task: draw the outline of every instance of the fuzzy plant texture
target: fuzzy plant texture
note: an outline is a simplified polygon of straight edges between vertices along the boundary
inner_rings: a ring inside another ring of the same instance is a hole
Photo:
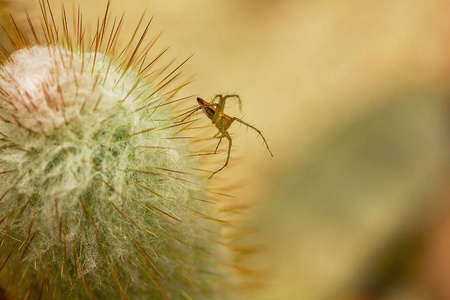
[[[42,2],[41,26],[36,26],[29,17],[26,29],[19,29],[15,23],[8,36],[15,53],[1,52],[0,85],[0,241],[0,299],[37,299],[43,297],[55,299],[218,299],[225,293],[219,286],[225,281],[221,266],[227,263],[222,253],[219,231],[223,222],[215,217],[211,193],[205,186],[196,157],[184,133],[192,124],[191,120],[177,123],[177,113],[183,115],[184,111],[176,105],[191,98],[178,96],[182,83],[175,84],[181,66],[155,68],[154,63],[164,51],[150,59],[149,51],[153,43],[142,46],[149,27],[142,26],[121,47],[118,36],[123,19],[108,17],[109,4],[91,40],[86,36],[80,12],[76,13],[71,27],[63,10],[61,26],[55,25],[52,10]]]

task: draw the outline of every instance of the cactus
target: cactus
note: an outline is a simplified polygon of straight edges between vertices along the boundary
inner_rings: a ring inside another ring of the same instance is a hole
[[[120,47],[118,36],[123,23],[123,18],[109,19],[109,3],[91,39],[85,33],[81,12],[76,12],[72,27],[63,7],[61,24],[57,27],[52,9],[42,0],[42,27],[28,17],[28,29],[21,29],[14,21],[8,35],[15,52],[11,54],[1,51],[0,88],[0,220],[0,296],[9,299],[65,298],[128,299],[217,299],[224,293],[219,287],[224,279],[220,265],[224,259],[218,232],[224,222],[215,217],[214,201],[205,185],[196,154],[183,132],[192,127],[193,120],[175,122],[185,112],[179,104],[191,98],[177,95],[186,83],[175,84],[185,61],[176,67],[155,68],[154,63],[165,51],[150,59],[148,54],[153,43],[143,46],[150,23],[139,27],[126,45]]]

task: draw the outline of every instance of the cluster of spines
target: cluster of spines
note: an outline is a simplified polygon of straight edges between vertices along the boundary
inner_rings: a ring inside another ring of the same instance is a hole
[[[103,19],[98,21],[93,39],[89,41],[84,28],[82,15],[79,8],[73,20],[74,40],[69,33],[69,27],[64,6],[62,8],[62,35],[59,31],[48,2],[40,2],[43,19],[40,24],[40,34],[27,13],[27,20],[34,42],[30,40],[13,19],[10,31],[4,28],[14,50],[31,49],[32,45],[40,45],[47,46],[62,55],[60,51],[64,48],[81,56],[83,60],[82,72],[89,72],[93,75],[97,53],[106,53],[113,58],[109,60],[106,75],[97,78],[92,90],[98,85],[104,85],[107,77],[112,68],[121,74],[115,88],[124,77],[135,74],[135,83],[123,99],[117,102],[119,107],[126,101],[134,102],[139,100],[141,104],[133,113],[144,111],[155,111],[165,106],[178,107],[180,114],[174,114],[171,119],[153,120],[167,122],[165,127],[150,127],[141,131],[127,134],[122,139],[127,139],[156,130],[177,130],[173,135],[164,139],[175,141],[187,139],[202,140],[180,135],[183,131],[195,129],[191,126],[194,120],[174,124],[173,121],[184,114],[185,110],[177,105],[191,97],[174,98],[179,90],[190,82],[189,80],[173,88],[169,88],[182,73],[179,69],[187,60],[171,70],[167,75],[163,75],[175,61],[171,62],[161,69],[150,72],[150,69],[168,48],[159,53],[153,60],[147,62],[149,50],[153,47],[159,36],[149,42],[147,46],[141,47],[148,30],[151,20],[146,26],[136,45],[133,44],[143,19],[139,23],[128,44],[117,54],[118,36],[123,24],[123,15],[119,20],[114,19],[112,27],[108,30],[109,16],[109,1]],[[14,242],[8,251],[1,249],[15,220],[29,207],[39,200],[41,195],[35,194],[26,199],[18,199],[18,209],[5,212],[0,218],[0,225],[10,219],[10,223],[2,233],[0,244],[1,255],[0,266],[0,278],[5,275],[7,268],[11,270],[12,277],[8,281],[8,296],[14,298],[28,272],[32,272],[33,266],[25,267],[22,274],[18,274],[19,266],[33,242],[39,239],[40,232],[33,230],[34,215],[30,221],[25,240]],[[82,247],[69,249],[66,244],[66,226],[58,212],[58,200],[55,196],[55,216],[64,258],[59,271],[63,274],[69,267],[64,264],[72,260],[72,271],[76,274],[74,279],[67,273],[70,284],[75,280],[83,287],[84,297],[95,296],[89,290],[89,286],[94,284],[85,281],[83,267],[80,261]],[[85,199],[80,196],[79,201],[86,221],[90,224],[116,288],[122,298],[127,297],[123,287],[120,268],[104,248],[100,232]],[[25,296],[29,297],[38,285],[39,297],[46,291],[51,299],[56,291],[52,279],[56,274],[49,269],[49,263],[43,260],[43,244],[40,244],[39,257],[36,261],[36,280],[31,282]],[[144,248],[151,250],[155,256],[159,253],[150,245],[141,245],[137,239],[127,232],[139,252],[140,262],[148,269],[148,278],[165,299],[167,295],[163,280],[149,254]],[[141,170],[116,168],[115,171],[141,173],[170,178],[181,182],[190,183],[187,179],[181,178],[186,172],[164,168],[154,167],[155,172]],[[183,253],[165,238],[170,256],[178,257],[176,261],[185,272],[179,272],[185,281],[202,290],[204,288],[192,278],[188,269],[182,262],[189,264],[183,258]],[[203,203],[215,203],[205,194],[227,195],[190,187],[195,196],[183,195],[174,195]],[[164,221],[176,227],[175,223],[181,221],[171,214],[150,204],[147,208]],[[219,223],[224,222],[186,205],[179,205],[190,211],[194,217]],[[137,223],[111,201],[109,204],[125,221],[142,230]],[[6,188],[5,192],[0,196],[0,203],[8,194],[28,173],[18,175],[14,185]],[[128,179],[131,183],[163,199],[161,194],[139,182]],[[99,181],[120,198],[126,197],[104,179],[100,177]],[[148,87],[154,89],[144,99],[140,93],[133,99],[129,99],[133,91],[144,90]],[[147,145],[136,145],[135,148],[145,150],[150,148],[163,153],[167,147]],[[13,116],[13,120],[8,120],[2,117],[0,122],[16,122],[17,126],[24,128],[32,134],[36,134],[32,128],[26,128]],[[94,52],[94,56],[88,58],[93,60],[91,70],[85,70],[88,64],[84,62],[86,52]],[[0,147],[4,149],[11,147],[30,155],[30,150],[22,148],[21,145],[7,144]],[[1,45],[1,63],[9,62],[9,55],[7,50]],[[0,171],[0,176],[7,176],[17,171],[13,169]],[[49,103],[55,108],[60,105],[64,115],[64,100],[60,103]],[[185,166],[191,171],[200,171],[210,172],[193,166]],[[2,142],[8,142],[8,136],[0,131]],[[165,230],[172,239],[184,243],[169,231]],[[17,99],[28,109],[34,109],[27,102]],[[207,256],[215,256],[206,249],[200,249]],[[80,105],[80,115],[86,108],[86,102]],[[221,244],[211,238],[203,237],[212,243]],[[17,264],[8,265],[14,256]],[[186,155],[200,156],[204,154],[200,152]],[[100,97],[93,109],[97,108],[101,101]],[[209,258],[219,264],[221,259]],[[211,229],[200,227],[205,233]],[[2,96],[12,96],[6,94],[0,89]],[[45,186],[49,181],[45,181],[40,185]],[[75,181],[77,175],[72,170]],[[74,82],[78,75],[74,73]],[[46,136],[47,132],[38,132]],[[96,195],[94,191],[89,195]]]

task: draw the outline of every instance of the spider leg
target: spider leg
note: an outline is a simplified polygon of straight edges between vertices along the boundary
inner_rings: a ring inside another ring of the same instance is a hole
[[[256,131],[262,137],[265,144],[268,150],[272,157],[273,157],[273,155],[270,149],[266,140],[261,131],[256,128],[248,123],[245,122],[238,118],[235,118],[235,117],[231,119],[233,120],[243,124],[248,127]]]
[[[184,118],[180,121],[175,122],[175,123],[179,123],[184,121],[190,117],[196,112],[202,108],[200,107],[196,107],[196,108],[191,111],[193,112],[191,112]]]
[[[223,111],[225,107],[225,102],[226,98],[222,97],[222,95],[216,95],[216,97],[214,99],[218,97],[219,97],[219,103],[217,104],[215,112],[213,118],[211,119],[213,124],[216,124],[220,117],[220,114],[224,112]]]
[[[217,96],[216,94],[212,101],[213,104],[218,97],[219,99],[219,104],[221,99],[224,103],[227,98],[237,98],[239,102],[239,108],[241,112],[242,110],[242,103],[241,99],[239,95],[235,94],[224,95],[218,94]]]
[[[227,158],[225,164],[219,169],[212,174],[209,178],[210,179],[214,175],[223,169],[227,166],[230,158],[232,144],[232,140],[230,134],[229,136],[228,132],[225,131],[221,133],[223,134],[222,138],[225,137],[227,138],[229,142]]]
[[[237,98],[239,102],[239,107],[242,112],[242,102],[239,95],[235,94],[225,95],[225,96],[218,94],[220,95],[216,95],[213,99],[214,102],[216,98],[219,98],[219,102],[214,115],[212,119],[212,123],[214,124],[218,121],[219,117],[219,114],[224,112],[226,100],[229,98]]]
[[[216,154],[222,140],[224,136],[222,135],[219,139],[219,141],[215,149],[214,154]]]
[[[196,112],[199,110],[203,109],[202,106],[198,106],[196,107],[184,118],[180,121],[175,122],[175,123],[179,123],[184,121],[190,117]],[[210,103],[206,106],[208,107],[212,107],[214,108],[218,106],[218,104],[216,103]]]
[[[217,98],[220,98],[218,99],[222,98],[222,95],[219,94],[215,95],[216,96],[212,99],[211,103],[214,103]]]
[[[214,107],[216,108],[220,105],[218,103],[210,103],[209,102],[208,107]]]
[[[237,98],[239,102],[239,108],[241,112],[242,110],[242,102],[240,96],[236,94],[231,94],[223,96],[224,100],[228,98]]]

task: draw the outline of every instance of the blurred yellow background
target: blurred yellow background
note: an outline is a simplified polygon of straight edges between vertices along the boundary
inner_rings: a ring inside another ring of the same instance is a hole
[[[230,130],[234,144],[230,166],[216,176],[219,185],[231,181],[237,188],[232,192],[240,203],[254,207],[245,211],[247,222],[259,230],[240,243],[253,243],[261,246],[261,252],[250,258],[244,264],[259,271],[254,279],[262,286],[243,295],[247,299],[450,299],[450,265],[448,224],[449,206],[449,116],[448,87],[450,64],[450,1],[397,0],[383,1],[334,0],[298,1],[280,0],[178,1],[128,0],[112,2],[112,13],[119,16],[125,11],[125,27],[121,34],[123,39],[132,33],[143,11],[154,19],[150,29],[154,36],[163,31],[159,46],[171,45],[169,58],[194,56],[184,67],[186,73],[195,75],[196,81],[186,87],[185,94],[194,94],[207,99],[219,93],[237,93],[243,99],[243,113],[230,101],[225,112],[243,119],[262,130],[274,154],[273,159],[253,132],[235,123]],[[103,13],[107,1],[75,1],[94,30],[97,16]],[[23,0],[14,4],[17,11],[25,8],[32,13],[38,13],[36,1]],[[72,2],[51,0],[51,5],[59,11],[61,1],[70,10]]]

